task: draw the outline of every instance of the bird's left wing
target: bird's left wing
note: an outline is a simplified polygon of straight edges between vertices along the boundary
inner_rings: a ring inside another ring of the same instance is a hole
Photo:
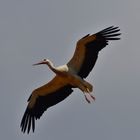
[[[28,102],[29,102],[22,119],[21,124],[21,129],[23,133],[24,133],[26,130],[28,134],[29,133],[32,126],[33,133],[35,129],[35,120],[39,119],[42,115],[47,109],[48,108],[60,102],[70,95],[73,91],[71,86],[64,83],[59,76],[57,76],[53,79],[47,84],[33,91],[31,95],[28,100]]]
[[[86,78],[94,66],[96,61],[97,60],[99,51],[105,47],[108,43],[109,40],[119,40],[120,38],[116,37],[120,35],[120,33],[116,33],[121,30],[117,27],[111,26],[95,34],[91,35],[89,35],[89,34],[79,40],[77,43],[76,49],[74,54],[72,58],[68,63],[68,67],[72,69],[82,78]]]

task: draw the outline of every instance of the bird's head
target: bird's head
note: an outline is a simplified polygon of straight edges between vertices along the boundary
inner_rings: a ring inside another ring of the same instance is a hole
[[[50,60],[46,59],[44,59],[38,63],[33,64],[33,66],[38,65],[44,64],[49,65],[50,64]]]

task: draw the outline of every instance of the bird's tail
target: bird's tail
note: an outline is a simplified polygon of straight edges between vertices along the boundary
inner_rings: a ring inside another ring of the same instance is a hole
[[[84,84],[86,87],[85,92],[92,92],[93,90],[93,86],[88,82],[84,80]]]

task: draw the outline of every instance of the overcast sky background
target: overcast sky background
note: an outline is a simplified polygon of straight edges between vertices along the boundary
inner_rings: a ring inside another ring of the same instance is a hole
[[[0,0],[0,88],[1,92],[0,105],[0,139],[7,140],[37,140],[41,139],[50,140],[94,140],[92,139],[99,140],[138,140],[140,137],[140,55],[139,35],[140,29],[140,4],[139,0],[65,0]],[[80,90],[76,89],[75,92],[64,101],[49,109],[43,115],[36,123],[36,128],[35,133],[28,134],[22,134],[20,130],[20,122],[27,105],[27,100],[33,89],[34,89],[48,82],[54,75],[46,66],[32,67],[32,64],[37,62],[45,58],[48,58],[53,61],[56,66],[64,64],[70,59],[74,52],[76,41],[88,33],[95,33],[111,25],[119,26],[122,33],[121,40],[112,42],[104,49],[100,53],[99,57],[94,69],[87,78],[87,81],[91,82],[94,86],[94,93],[96,97],[96,101],[90,105],[86,102],[82,93]]]

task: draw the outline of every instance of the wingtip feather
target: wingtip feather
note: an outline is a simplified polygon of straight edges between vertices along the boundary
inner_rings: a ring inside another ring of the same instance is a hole
[[[118,40],[121,38],[116,37],[122,34],[118,32],[120,31],[119,27],[111,26],[107,28],[97,33],[97,35],[101,35],[103,37],[107,40]]]
[[[31,129],[32,126],[32,130],[34,133],[35,129],[35,117],[33,116],[29,113],[29,109],[27,108],[25,112],[21,121],[20,128],[21,126],[21,130],[24,134],[26,131],[28,135]]]

